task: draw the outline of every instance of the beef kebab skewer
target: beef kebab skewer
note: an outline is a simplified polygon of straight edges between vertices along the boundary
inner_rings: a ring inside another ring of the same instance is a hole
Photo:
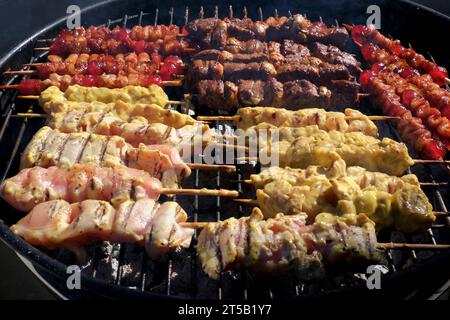
[[[358,83],[346,80],[333,80],[331,84],[327,86],[318,86],[307,80],[300,80],[290,81],[283,83],[275,79],[267,80],[240,80],[236,83],[231,81],[213,80],[201,80],[196,82],[191,95],[187,96],[195,100],[199,106],[203,106],[213,110],[230,110],[235,108],[260,106],[279,107],[290,109],[309,108],[319,107],[329,109],[338,109],[348,107],[357,103],[364,94],[359,93],[360,87]]]
[[[216,61],[222,64],[229,63],[255,63],[268,62],[272,64],[276,67],[281,66],[287,63],[299,63],[317,65],[324,63],[343,66],[347,69],[351,75],[355,76],[361,71],[360,64],[354,56],[331,45],[325,45],[317,42],[312,44],[308,47],[294,42],[290,40],[286,40],[280,43],[274,42],[267,43],[264,52],[230,52],[226,50],[209,49],[200,51],[193,56],[191,60],[212,61]]]
[[[287,82],[302,79],[307,80],[316,85],[331,85],[332,81],[341,80],[350,82],[352,78],[347,68],[343,65],[335,65],[323,62],[319,59],[311,57],[302,57],[295,61],[289,62],[279,65],[275,65],[267,61],[259,62],[240,63],[230,62],[221,63],[214,60],[194,60],[190,65],[186,75],[186,80],[190,83],[195,83],[202,80],[217,80],[237,82],[240,80],[259,80],[266,81],[272,78],[276,78],[279,82]]]
[[[334,45],[340,48],[344,48],[349,38],[348,32],[345,28],[336,26],[328,27],[322,22],[312,22],[300,14],[296,14],[288,18],[287,17],[269,18],[264,21],[253,21],[249,19],[226,18],[222,20],[217,18],[202,18],[191,21],[186,28],[189,38],[193,42],[197,43],[203,48],[212,48],[223,49],[227,44],[228,38],[234,38],[244,41],[248,40],[275,41],[292,40],[299,43],[322,42],[322,43]]]

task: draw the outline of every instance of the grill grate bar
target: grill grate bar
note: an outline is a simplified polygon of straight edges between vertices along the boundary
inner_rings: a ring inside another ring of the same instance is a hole
[[[172,25],[173,23],[174,9],[172,6],[169,12],[170,17],[170,21],[169,24]]]
[[[192,297],[196,296],[198,291],[197,286],[197,262],[195,246],[196,246],[198,237],[198,230],[196,229],[193,236],[192,243],[190,248],[191,264],[191,291],[190,293]],[[199,196],[195,194],[194,198],[194,202],[193,221],[196,222],[198,221],[199,205]],[[200,170],[196,169],[194,175],[195,173],[195,182],[194,184],[196,189],[199,189],[199,171]]]
[[[184,20],[184,25],[187,26],[189,21],[189,8],[187,5],[185,9]]]
[[[123,20],[123,22],[122,27],[125,28],[126,28],[128,20],[128,16],[129,15],[125,14]]]
[[[157,7],[155,11],[154,25],[156,26],[157,24],[159,14],[159,10]]]
[[[23,136],[25,132],[26,127],[28,123],[28,119],[24,119],[22,123],[21,127],[12,151],[5,170],[1,180],[2,184],[8,175],[13,162],[15,159],[17,152],[22,141]]]
[[[145,285],[147,278],[147,266],[148,256],[145,250],[144,250],[141,264],[140,279],[140,291],[145,291]]]
[[[125,243],[123,244],[117,244],[117,245],[119,249],[119,253],[117,269],[115,277],[115,284],[120,285],[122,280],[123,272],[123,267],[124,263],[123,262],[125,258],[125,253],[127,245]],[[112,253],[113,249],[111,252],[111,256],[112,254]]]

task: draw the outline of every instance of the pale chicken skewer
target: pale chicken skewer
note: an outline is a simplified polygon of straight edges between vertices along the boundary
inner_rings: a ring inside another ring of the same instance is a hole
[[[144,118],[150,123],[161,123],[176,128],[180,128],[189,125],[194,125],[198,122],[190,116],[170,109],[164,109],[159,105],[151,102],[156,102],[161,101],[157,94],[148,96],[144,94],[141,95],[137,93],[130,96],[130,92],[145,90],[145,88],[137,87],[139,88],[131,87],[127,93],[113,93],[106,91],[111,89],[96,88],[100,90],[94,93],[72,90],[74,91],[67,96],[56,87],[51,87],[42,93],[39,99],[39,104],[49,116],[54,113],[76,111],[110,113],[125,121],[130,121],[136,117],[140,117]],[[43,116],[38,114],[21,113],[20,116]],[[106,90],[104,94],[102,90]]]
[[[147,145],[141,144],[136,148],[125,142],[123,138],[115,136],[107,136],[85,133],[76,133],[66,134],[44,126],[35,134],[23,153],[21,161],[21,168],[27,168],[35,166],[47,167],[54,166],[69,168],[78,163],[83,164],[91,164],[103,167],[126,167],[143,170],[150,173],[153,177],[160,179],[164,187],[176,188],[184,177],[189,176],[192,168],[199,169],[203,168],[216,170],[221,169],[232,170],[235,166],[218,165],[188,164],[184,163],[176,149],[166,145]]]
[[[112,168],[100,167],[90,164],[76,164],[69,168],[49,167],[50,168],[34,167],[21,170],[16,176],[6,179],[0,189],[0,196],[18,211],[29,212],[35,206],[41,203],[52,200],[63,200],[73,203],[91,199],[108,201],[115,205],[128,200],[137,200],[145,198],[158,200],[161,194],[172,195],[179,194],[205,196],[230,196],[235,197],[239,194],[235,191],[202,189],[182,189],[164,188],[162,182],[145,171],[123,167],[116,167]]]
[[[265,221],[260,209],[255,208],[251,216],[238,219],[232,218],[216,223],[208,223],[202,230],[198,238],[197,250],[204,272],[213,279],[217,279],[222,271],[237,269],[245,269],[261,273],[280,273],[292,271],[302,280],[315,280],[325,277],[327,267],[343,266],[348,270],[355,271],[362,266],[380,262],[382,256],[379,250],[373,222],[363,214],[344,217],[339,217],[326,213],[322,213],[317,216],[313,224],[307,226],[304,214],[287,216],[280,214]]]
[[[329,168],[314,166],[310,166],[306,169],[299,169],[272,167],[264,170],[260,173],[251,175],[249,182],[256,188],[256,199],[254,203],[260,207],[265,217],[273,217],[274,213],[281,212],[288,214],[306,213],[309,221],[313,221],[316,215],[322,212],[326,212],[338,215],[363,213],[375,222],[378,229],[389,227],[406,232],[413,232],[422,231],[431,227],[436,218],[426,194],[421,190],[417,176],[410,174],[401,177],[391,176],[378,172],[371,172],[361,167],[347,166],[343,160],[337,160]]]
[[[249,107],[238,109],[235,116],[199,116],[196,120],[232,120],[235,125],[238,129],[247,130],[258,125],[264,124],[275,127],[303,127],[311,125],[316,125],[322,130],[328,131],[335,130],[345,132],[361,132],[367,135],[373,136],[377,136],[378,132],[377,126],[371,120],[371,118],[354,109],[347,108],[342,112],[334,112],[323,109],[315,108],[302,109],[293,111],[281,108],[263,107]]]
[[[29,213],[10,228],[14,233],[23,238],[32,245],[41,246],[52,249],[62,247],[73,251],[81,256],[85,245],[97,241],[109,241],[127,243],[136,243],[144,245],[148,254],[152,259],[159,260],[171,252],[181,247],[185,248],[189,247],[195,229],[180,226],[180,223],[187,221],[187,213],[175,202],[165,202],[161,204],[151,199],[143,199],[135,201],[126,201],[114,206],[107,202],[98,200],[88,200],[71,204],[63,200],[55,200],[39,204]]]
[[[157,85],[150,85],[149,87],[133,86],[128,86],[121,88],[91,87],[87,87],[76,85],[68,87],[64,92],[55,86],[50,87],[43,91],[38,98],[40,103],[43,104],[50,102],[90,102],[113,103],[120,100],[126,103],[135,104],[154,104],[163,108],[171,104],[180,104],[180,101],[171,101],[163,89]],[[24,96],[25,98],[30,96]]]
[[[370,171],[378,171],[397,176],[403,174],[405,170],[415,163],[408,153],[407,147],[403,144],[388,138],[378,139],[374,137],[365,135],[360,132],[342,132],[334,130],[330,131],[321,130],[316,125],[298,128],[281,127],[273,133],[269,131],[269,135],[263,136],[259,134],[260,129],[267,129],[267,125],[258,125],[247,134],[258,140],[259,160],[263,156],[269,159],[278,159],[279,167],[305,168],[310,165],[329,166],[337,159],[343,159],[350,166],[360,166]],[[255,160],[251,157],[237,160]]]
[[[218,148],[228,148],[246,150],[245,146],[234,145],[234,141],[217,133],[204,124],[198,123],[194,125],[186,125],[180,128],[176,128],[160,123],[149,123],[144,117],[136,117],[129,121],[125,121],[111,113],[76,111],[54,113],[49,116],[48,126],[65,133],[85,132],[110,136],[114,135],[122,137],[125,141],[135,147],[142,143],[147,145],[162,144],[169,145],[178,149],[183,156],[183,151],[198,152],[203,152],[203,147],[210,146],[215,146]]]

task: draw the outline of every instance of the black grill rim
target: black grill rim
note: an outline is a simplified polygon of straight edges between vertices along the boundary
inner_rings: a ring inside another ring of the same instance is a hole
[[[423,284],[431,282],[436,278],[443,279],[444,275],[450,274],[450,270],[446,266],[450,265],[450,249],[419,263],[415,263],[406,270],[399,270],[384,277],[382,286],[384,290],[367,290],[363,285],[356,285],[325,292],[308,293],[300,295],[295,299],[306,300],[316,298],[329,298],[361,295],[375,297],[399,297],[404,294],[410,289],[417,287],[419,282]],[[0,237],[14,250],[31,261],[36,268],[45,275],[49,276],[54,284],[66,280],[65,265],[42,252],[11,232],[6,224],[0,218]],[[159,294],[146,291],[142,292],[122,286],[109,283],[103,280],[91,277],[81,272],[83,292],[95,296],[106,297],[147,298],[163,300],[188,300],[179,296]],[[36,39],[50,31],[54,30],[65,22],[65,17],[50,24],[22,42],[6,54],[0,61],[0,70],[4,69],[12,58],[19,54],[23,54],[28,58],[31,54]],[[407,0],[400,0],[396,5],[405,6],[409,9],[415,7],[441,19],[450,25],[450,18],[436,11]],[[99,7],[106,6],[122,0],[107,0],[81,9],[83,14],[90,12]],[[195,6],[198,1],[192,1]],[[431,279],[430,274],[436,276]],[[157,5],[163,5],[157,1]],[[24,54],[22,51],[30,52]],[[245,5],[240,2],[240,6]]]

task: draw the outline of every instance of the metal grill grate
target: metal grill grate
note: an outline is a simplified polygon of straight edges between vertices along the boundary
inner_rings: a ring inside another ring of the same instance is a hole
[[[296,282],[294,275],[262,277],[244,271],[237,273],[225,273],[216,281],[210,280],[202,273],[195,249],[197,238],[196,231],[190,249],[169,255],[167,262],[162,263],[151,261],[142,247],[130,244],[114,244],[106,243],[93,245],[88,248],[88,260],[83,266],[83,271],[86,275],[115,285],[128,287],[141,292],[151,292],[163,295],[180,297],[228,299],[234,297],[245,299],[264,298],[268,299],[301,296],[323,290],[340,288],[344,284],[359,284],[360,280],[354,275],[347,275],[341,279],[319,284],[308,284]],[[37,111],[38,106],[14,99],[17,93],[4,91],[0,97],[2,108],[2,123],[0,131],[1,181],[17,172],[20,154],[33,134],[45,123],[43,118],[26,119],[14,117],[17,112]],[[214,199],[201,199],[197,196],[190,198],[181,196],[176,199],[188,213],[190,221],[217,221],[233,216],[243,216],[249,214],[249,208],[218,197]],[[206,173],[195,170],[183,186],[188,187],[233,188],[245,195],[252,197],[254,193],[251,189],[240,182],[234,183],[231,179],[240,181],[260,169],[251,165],[237,165],[237,172],[232,175],[221,173]],[[109,19],[103,26],[169,23],[185,25],[193,15],[187,6],[183,12],[179,14],[172,8],[166,11],[157,9],[152,13],[126,14],[121,18],[113,20]],[[438,217],[438,224],[423,234],[410,236],[395,232],[380,232],[379,241],[387,242],[450,243],[450,217]],[[390,272],[394,273],[425,260],[436,253],[431,252],[401,251],[386,250],[386,258]],[[425,182],[436,182],[448,178],[449,168],[422,166],[413,167],[414,172]],[[435,210],[447,212],[448,200],[448,191],[435,187],[424,187]],[[230,17],[239,17],[231,5],[219,12],[219,6],[207,9],[200,7],[198,11],[198,17],[214,16],[219,17],[224,13]],[[44,252],[65,264],[74,264],[74,256],[63,249]],[[7,225],[15,222],[20,215],[3,202],[3,212],[0,216]],[[398,134],[390,123],[379,123],[381,136],[387,136],[399,140]],[[261,6],[252,12],[243,6],[241,16],[263,19],[264,14]],[[170,88],[168,94],[172,97],[184,98],[181,88]],[[46,53],[32,57],[28,63],[37,62],[45,57]],[[373,113],[369,106],[364,102],[360,109],[367,114]],[[13,76],[8,83],[17,83],[21,76]],[[272,14],[276,16],[284,14],[275,8]],[[216,122],[216,128],[223,124]]]

